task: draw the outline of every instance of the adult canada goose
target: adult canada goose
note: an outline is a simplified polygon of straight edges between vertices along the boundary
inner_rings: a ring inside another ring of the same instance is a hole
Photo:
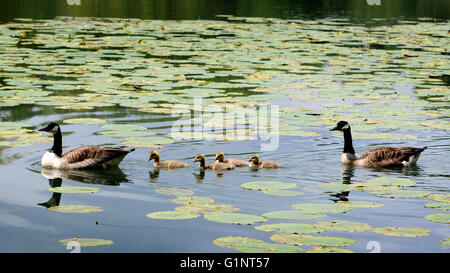
[[[167,160],[160,162],[160,156],[158,152],[154,150],[150,153],[149,161],[154,160],[154,164],[152,164],[156,167],[165,168],[170,168],[168,169],[175,168],[182,168],[190,166],[188,164],[181,161],[175,160]]]
[[[206,165],[206,163],[205,156],[202,154],[197,154],[194,160],[194,162],[200,162],[200,169],[202,170],[206,169],[217,170],[229,170],[234,168],[235,167],[234,165],[230,163],[216,162],[209,165]]]
[[[363,153],[358,158],[355,154],[355,151],[352,144],[351,128],[347,121],[339,121],[335,127],[329,130],[332,131],[339,131],[343,132],[344,138],[344,147],[341,159],[342,163],[351,164],[358,166],[369,167],[386,167],[405,166],[415,164],[419,158],[420,154],[428,147],[418,148],[409,146],[394,148],[396,147],[380,147],[369,150]]]
[[[216,153],[216,162],[229,163],[230,163],[236,166],[237,167],[248,166],[248,162],[243,160],[237,159],[224,159],[225,156],[223,152],[220,152]]]
[[[57,123],[51,122],[45,127],[38,130],[52,133],[54,140],[52,148],[47,151],[43,156],[41,160],[41,165],[46,168],[65,169],[105,168],[112,167],[117,167],[124,157],[129,153],[135,150],[134,148],[126,150],[125,146],[119,147],[108,147],[86,146],[75,148],[63,154],[62,153],[62,135],[60,127]]]
[[[277,168],[282,167],[282,165],[278,163],[271,161],[261,161],[260,163],[260,159],[258,155],[256,154],[254,154],[250,156],[249,161],[249,167],[256,168]]]

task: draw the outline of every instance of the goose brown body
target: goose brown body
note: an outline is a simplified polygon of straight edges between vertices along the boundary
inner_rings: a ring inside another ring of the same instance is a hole
[[[161,162],[160,161],[160,156],[158,152],[156,151],[152,151],[150,154],[149,160],[154,160],[154,164],[152,164],[156,167],[172,169],[175,168],[182,168],[187,167],[190,165],[186,163],[178,160],[165,160]]]
[[[41,163],[43,167],[59,169],[75,169],[98,168],[102,168],[117,167],[127,154],[135,150],[134,148],[129,149],[125,149],[126,146],[114,147],[83,146],[72,149],[63,154],[62,151],[62,134],[59,125],[55,123],[51,123],[38,131],[45,131],[53,134],[54,140],[52,148],[46,152],[42,158]]]
[[[367,167],[392,167],[410,165],[416,163],[420,155],[428,147],[418,148],[410,146],[398,147],[380,147],[369,150],[363,153],[358,158],[355,154],[352,143],[351,130],[350,125],[345,121],[340,121],[331,131],[337,130],[344,133],[344,150],[341,157],[341,162],[358,166]]]
[[[200,169],[203,170],[207,169],[216,170],[230,170],[235,168],[235,165],[231,164],[232,163],[217,162],[207,165],[206,164],[206,160],[204,155],[202,154],[197,154],[194,160],[194,162],[200,162]]]
[[[278,163],[271,161],[260,161],[260,159],[258,155],[254,154],[255,155],[250,156],[249,161],[251,162],[249,165],[249,167],[256,168],[277,168],[282,167],[282,165]]]
[[[249,165],[247,161],[238,159],[224,159],[225,156],[223,152],[220,152],[216,153],[216,163],[218,162],[225,163],[229,163],[237,167],[247,166]]]

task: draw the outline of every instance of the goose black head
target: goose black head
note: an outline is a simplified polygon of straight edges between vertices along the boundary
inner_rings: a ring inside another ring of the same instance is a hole
[[[350,129],[350,124],[349,126],[348,122],[344,121],[339,121],[334,128],[330,129],[330,131],[339,131],[343,132],[349,129]]]
[[[150,153],[149,160],[150,161],[152,160],[160,157],[159,153],[156,151],[154,150]]]
[[[250,162],[252,162],[256,164],[259,163],[259,156],[256,154],[254,154],[250,156],[249,161]]]
[[[56,134],[56,133],[61,130],[60,129],[59,125],[56,123],[52,122],[47,125],[47,126],[40,129],[37,131],[43,131],[48,132],[52,134]]]

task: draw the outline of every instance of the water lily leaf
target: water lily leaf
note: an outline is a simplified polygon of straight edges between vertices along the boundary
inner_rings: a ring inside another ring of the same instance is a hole
[[[375,208],[384,206],[383,204],[375,202],[361,201],[338,201],[336,204],[336,205],[341,206],[355,208]]]
[[[184,211],[157,211],[159,212],[155,212],[147,214],[146,217],[157,219],[175,220],[178,219],[188,219],[195,218],[201,215],[193,213],[192,213]]]
[[[186,205],[190,205],[194,206],[199,205],[210,204],[214,202],[214,199],[208,197],[194,196],[178,196],[178,197],[174,199],[170,199],[170,201],[171,201],[178,204]]]
[[[216,222],[232,224],[245,225],[250,225],[257,222],[265,222],[267,218],[260,216],[247,214],[237,213],[217,213],[213,212],[215,213],[208,213],[204,214],[204,216],[207,220]]]
[[[63,213],[84,213],[99,212],[104,211],[99,207],[95,206],[79,205],[65,205],[61,206],[58,206],[50,207],[49,210],[55,211]]]
[[[230,236],[226,237],[221,237],[214,240],[213,243],[218,246],[228,248],[234,249],[242,252],[253,253],[293,253],[302,252],[305,250],[299,247],[280,244],[269,243],[261,240],[247,237],[237,236]]]
[[[444,223],[449,224],[450,222],[450,214],[446,213],[437,213],[433,214],[430,214],[425,216],[425,220],[426,219],[430,221],[440,223]]]
[[[92,125],[106,123],[107,121],[102,119],[96,118],[76,118],[72,119],[66,119],[62,122],[69,124],[83,124]]]
[[[299,223],[280,223],[278,224],[270,224],[255,226],[255,229],[263,231],[281,233],[306,234],[309,233],[318,233],[326,231],[326,229],[322,227],[315,225]]]
[[[295,187],[296,187],[297,183],[287,183],[279,181],[258,181],[254,182],[249,182],[242,184],[241,185],[242,188],[252,190],[268,190],[279,189],[277,190],[285,189],[289,189]]]
[[[450,203],[448,202],[437,202],[433,203],[428,203],[424,205],[427,208],[431,208],[443,210],[447,211],[450,210]]]
[[[316,213],[340,213],[345,212],[352,209],[351,207],[341,206],[335,204],[325,203],[295,203],[297,204],[292,204],[291,207],[295,209],[300,210],[305,213],[313,214]]]
[[[391,198],[422,198],[430,194],[430,192],[421,190],[414,190],[398,189],[400,190],[381,191],[371,192],[369,193],[374,194],[380,197]]]
[[[133,147],[155,147],[159,148],[161,146],[159,145],[168,144],[174,142],[174,140],[170,138],[160,137],[128,137],[130,138],[125,138],[127,139],[120,144]]]
[[[308,253],[354,253],[354,252],[348,249],[340,248],[332,248],[324,246],[319,246],[321,247],[315,247],[310,249],[305,252]]]
[[[189,205],[177,207],[176,206],[175,210],[185,211],[193,213],[208,213],[215,212],[219,213],[230,212],[234,212],[239,210],[241,209],[225,204],[221,204],[210,203],[206,204]]]
[[[106,124],[101,126],[101,128],[108,130],[115,131],[127,131],[146,130],[147,128],[143,126],[128,124]]]
[[[297,210],[278,210],[280,211],[275,211],[264,213],[262,216],[269,218],[278,219],[283,219],[287,220],[289,219],[294,220],[298,220],[315,219],[327,217],[327,214],[309,213]]]
[[[416,184],[415,182],[408,179],[403,178],[389,177],[378,177],[378,178],[367,180],[366,183],[369,187],[374,186],[378,186],[397,187],[401,187],[412,186]]]
[[[261,191],[263,192],[263,193],[276,196],[284,196],[289,197],[303,195],[303,193],[299,191],[290,190],[278,189],[266,189]]]
[[[313,225],[316,227],[322,228],[329,231],[334,231],[353,232],[360,232],[369,231],[373,228],[372,227],[366,223],[352,222],[347,221],[343,220],[335,220],[337,221],[323,222],[317,222]]]
[[[72,186],[66,186],[62,187],[58,187],[48,188],[47,190],[51,192],[64,193],[78,194],[79,193],[95,193],[101,191],[99,190],[101,189],[92,187]]]
[[[186,196],[193,195],[194,193],[193,191],[188,189],[175,187],[162,187],[154,190],[156,191],[155,192],[162,194],[174,196]]]
[[[450,202],[450,194],[429,194],[431,195],[427,195],[425,198],[435,201],[440,202]]]
[[[279,243],[284,243],[286,244],[299,246],[306,245],[312,245],[332,247],[342,247],[349,246],[357,242],[352,239],[344,238],[340,237],[320,236],[305,235],[291,234],[275,234],[270,237],[271,241],[272,240]]]
[[[66,245],[70,243],[71,242],[75,242],[79,243],[81,247],[87,247],[102,246],[114,244],[112,240],[108,240],[92,238],[71,238],[73,239],[68,239],[58,240],[64,245]]]
[[[450,238],[445,238],[441,240],[440,245],[444,247],[445,248],[449,248],[450,246]]]
[[[157,133],[138,130],[124,130],[122,131],[116,130],[112,131],[101,131],[97,133],[103,135],[104,135],[112,137],[121,137],[119,138],[128,137],[141,137],[151,135],[153,135]]]
[[[398,227],[376,227],[378,228],[373,228],[372,231],[376,233],[390,236],[405,237],[415,237],[428,236],[431,231],[426,229],[418,228]]]
[[[16,129],[18,129],[26,127],[32,127],[33,125],[29,123],[19,122],[0,122],[0,131]]]

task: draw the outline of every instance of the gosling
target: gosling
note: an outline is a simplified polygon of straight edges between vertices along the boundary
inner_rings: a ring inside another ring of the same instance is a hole
[[[234,165],[230,163],[217,162],[207,165],[206,166],[206,162],[204,154],[197,154],[194,160],[194,162],[200,162],[200,169],[203,170],[207,169],[216,170],[230,170],[235,168],[235,165]]]
[[[257,154],[253,154],[249,159],[249,167],[254,168],[277,168],[282,167],[282,165],[278,163],[271,161],[261,161],[260,163],[260,159],[258,155]]]
[[[236,167],[239,167],[248,166],[248,162],[244,160],[236,159],[224,159],[225,156],[223,152],[220,152],[216,153],[216,163],[219,162],[224,163],[228,163],[232,164]]]
[[[155,167],[171,169],[178,168],[182,168],[187,167],[190,165],[186,163],[181,161],[175,160],[167,160],[160,162],[160,156],[158,152],[154,150],[150,153],[149,160],[149,161],[154,160],[154,164],[153,164]]]

